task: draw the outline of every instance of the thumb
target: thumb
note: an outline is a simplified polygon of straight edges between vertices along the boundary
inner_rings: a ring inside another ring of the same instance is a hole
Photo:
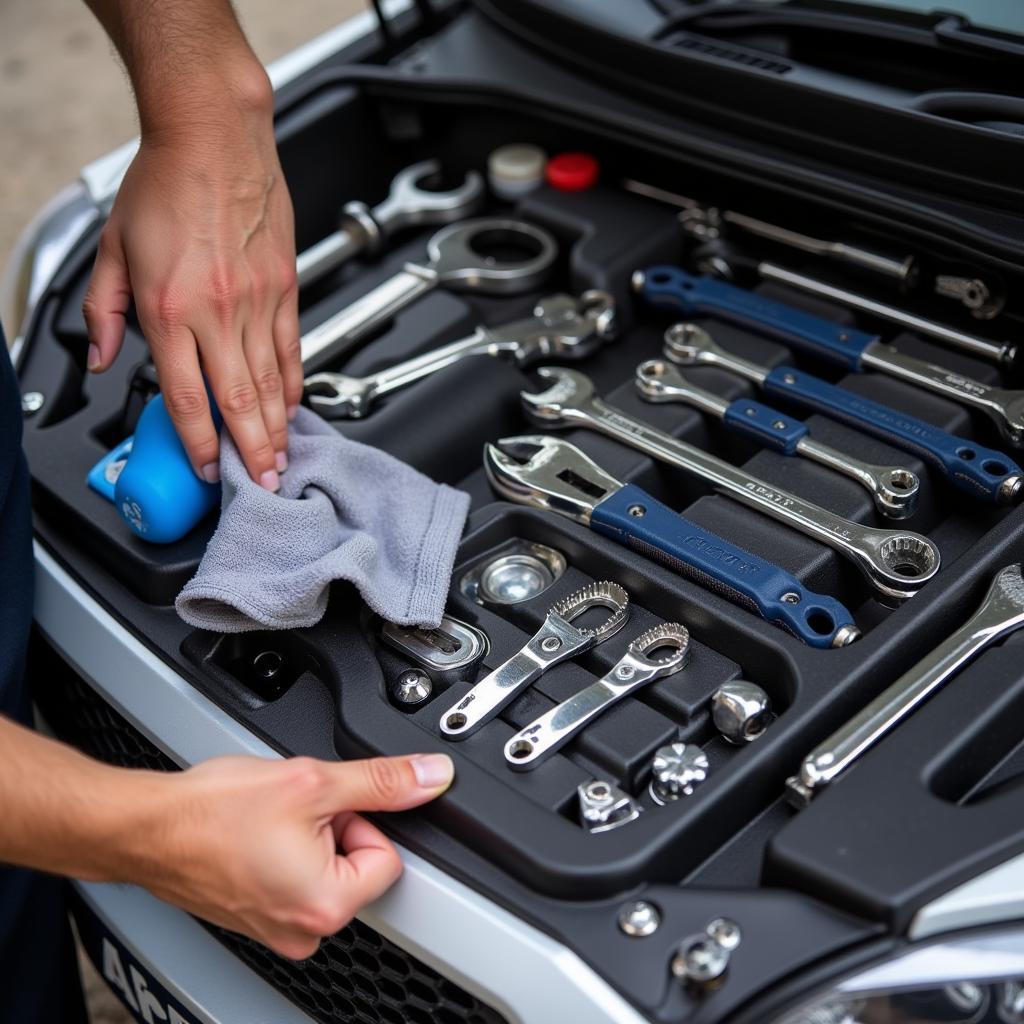
[[[90,344],[86,365],[90,371],[99,372],[109,368],[120,350],[125,330],[125,318],[131,299],[131,287],[127,265],[119,236],[104,231],[101,237],[89,286],[83,304],[83,314],[86,322]]]
[[[333,815],[345,810],[360,811],[399,811],[418,806],[436,797],[449,787],[454,776],[454,768],[451,758],[445,754],[418,754],[408,756],[359,760],[332,764],[330,768],[333,777],[332,782],[325,790],[325,805],[319,808],[319,812]]]

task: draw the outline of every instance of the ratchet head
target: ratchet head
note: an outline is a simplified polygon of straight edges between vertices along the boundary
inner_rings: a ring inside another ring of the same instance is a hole
[[[541,425],[555,428],[569,426],[585,417],[586,413],[595,403],[595,388],[590,378],[577,370],[560,367],[539,367],[536,371],[541,378],[552,382],[550,387],[539,393],[521,392],[521,400],[528,417]]]
[[[488,330],[488,334],[500,347],[514,353],[516,364],[524,366],[551,356],[569,359],[584,359],[613,337],[615,332],[615,304],[611,294],[591,289],[578,298],[565,294],[555,294],[540,300],[534,308],[532,316]]]
[[[650,679],[660,678],[674,673],[684,668],[690,657],[690,636],[686,627],[678,623],[663,623],[646,631],[631,642],[627,650],[629,658],[647,672],[651,673]]]
[[[596,627],[577,625],[571,627],[591,639],[591,646],[601,643],[619,631],[625,623],[629,614],[629,597],[624,588],[614,582],[603,581],[589,584],[554,603],[548,614],[548,618],[557,617],[567,624],[572,623],[587,611],[597,606],[607,609],[612,613]]]
[[[426,187],[432,178],[436,179],[441,169],[440,160],[430,159],[412,165],[398,172],[393,178],[387,198],[372,211],[372,217],[381,233],[385,235],[406,227],[428,224],[446,224],[468,217],[482,205],[485,195],[483,178],[475,171],[468,172],[460,185],[448,191],[432,190]]]
[[[510,501],[557,512],[586,525],[596,504],[621,488],[623,484],[602,470],[578,448],[562,440],[544,435],[522,435],[499,440],[497,445],[485,444],[483,456],[484,467],[491,484],[498,493]]]

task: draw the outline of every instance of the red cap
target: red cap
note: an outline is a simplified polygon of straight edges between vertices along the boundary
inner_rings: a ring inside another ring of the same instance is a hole
[[[546,167],[546,178],[549,185],[557,190],[569,192],[582,191],[592,187],[598,179],[599,165],[595,157],[584,152],[569,152],[560,154],[550,159]]]

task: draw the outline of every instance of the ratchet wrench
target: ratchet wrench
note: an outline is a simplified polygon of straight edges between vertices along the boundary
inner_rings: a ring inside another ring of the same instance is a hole
[[[1010,564],[996,574],[981,605],[969,620],[898,679],[803,760],[798,774],[787,781],[788,795],[797,806],[805,806],[815,794],[831,783],[938,689],[989,646],[1024,625],[1024,581],[1020,564]]]
[[[663,360],[647,360],[636,368],[635,385],[642,397],[654,403],[681,402],[716,417],[729,429],[787,456],[802,456],[832,469],[852,479],[867,489],[880,513],[894,519],[908,518],[916,509],[920,483],[916,474],[904,467],[872,465],[811,438],[809,426],[799,420],[782,414],[766,405],[750,399],[727,400],[690,382],[670,363]]]
[[[874,335],[841,325],[714,278],[693,276],[674,266],[658,266],[634,273],[633,286],[651,304],[681,311],[685,315],[710,314],[783,342],[799,350],[858,373],[873,369],[948,398],[988,416],[1010,444],[1024,444],[1024,391],[1006,389],[984,383],[941,366],[907,355]]]
[[[362,378],[324,371],[307,377],[305,383],[311,407],[327,418],[360,418],[369,414],[378,399],[469,356],[484,355],[506,358],[521,368],[548,356],[569,360],[585,358],[613,336],[615,324],[614,299],[607,293],[592,289],[578,298],[564,294],[556,294],[540,300],[529,317],[494,327],[480,326],[469,336]]]
[[[301,356],[303,365],[345,353],[369,333],[412,302],[436,287],[500,294],[517,294],[539,286],[551,268],[558,251],[554,238],[544,229],[523,221],[504,218],[478,218],[446,226],[434,234],[427,243],[428,260],[424,263],[406,263],[404,269],[305,334],[301,340]],[[508,248],[521,255],[505,258],[502,251]]]
[[[835,549],[855,564],[879,595],[898,602],[911,596],[935,575],[940,565],[940,552],[931,540],[914,532],[881,529],[856,523],[783,490],[701,450],[610,407],[597,397],[590,379],[578,371],[565,368],[542,367],[536,372],[553,384],[541,394],[520,393],[527,413],[537,423],[556,428],[584,427],[612,437],[652,457],[685,470],[714,486],[721,493]]]
[[[555,603],[550,609],[541,627],[522,649],[476,684],[464,697],[453,705],[440,717],[441,734],[452,741],[464,739],[492,719],[523,690],[550,668],[588,650],[612,636],[625,624],[629,609],[628,595],[622,587],[612,582],[591,583]],[[596,607],[607,608],[611,613],[601,625],[591,628],[571,624],[586,611]]]
[[[297,256],[297,275],[299,287],[305,286],[359,254],[377,252],[387,238],[403,228],[431,224],[445,224],[468,217],[478,209],[484,200],[483,177],[471,170],[458,187],[448,191],[430,191],[422,184],[441,170],[440,160],[432,159],[417,163],[398,172],[393,179],[386,199],[372,208],[360,201],[349,202],[344,207],[339,228]]]
[[[615,704],[651,681],[676,673],[685,666],[689,658],[689,631],[679,623],[664,623],[646,631],[631,642],[624,656],[603,677],[540,716],[509,740],[504,749],[506,761],[510,768],[521,771],[533,769],[562,747],[591,721]]]
[[[855,427],[892,445],[918,455],[954,486],[978,499],[994,504],[1012,504],[1019,497],[1024,471],[1004,454],[948,432],[925,421],[788,366],[772,368],[755,363],[722,348],[703,327],[690,323],[672,325],[666,332],[664,355],[673,362],[683,365],[713,365],[734,373],[755,384],[771,397],[785,399]]]
[[[861,635],[848,610],[836,599],[812,592],[789,572],[731,543],[678,514],[635,485],[626,484],[607,474],[579,449],[565,441],[546,435],[527,435],[499,440],[498,445],[485,445],[484,466],[494,490],[510,501],[559,513],[647,556],[783,629],[810,646],[822,648],[843,647]]]

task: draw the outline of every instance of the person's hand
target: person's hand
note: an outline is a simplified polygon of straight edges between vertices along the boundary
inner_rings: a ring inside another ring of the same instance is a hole
[[[397,811],[415,807],[440,795],[452,781],[452,762],[443,754],[331,763],[305,758],[275,761],[249,757],[227,757],[210,760],[182,773],[159,777],[165,795],[150,801],[158,821],[136,840],[126,837],[126,863],[112,874],[141,884],[156,895],[211,922],[256,939],[282,955],[296,960],[312,955],[321,939],[342,928],[362,906],[378,898],[401,874],[401,857],[380,831],[354,811]]]
[[[144,131],[140,149],[126,174],[101,238],[84,310],[90,341],[87,365],[93,372],[108,369],[121,347],[127,310],[132,299],[154,360],[166,406],[197,474],[211,483],[219,478],[219,446],[203,380],[204,374],[252,479],[273,491],[279,487],[278,475],[287,465],[287,420],[294,416],[302,393],[292,206],[276,152],[271,119],[272,95],[261,68],[256,75],[245,91],[222,88],[204,112],[190,109],[187,124],[170,118]]]

